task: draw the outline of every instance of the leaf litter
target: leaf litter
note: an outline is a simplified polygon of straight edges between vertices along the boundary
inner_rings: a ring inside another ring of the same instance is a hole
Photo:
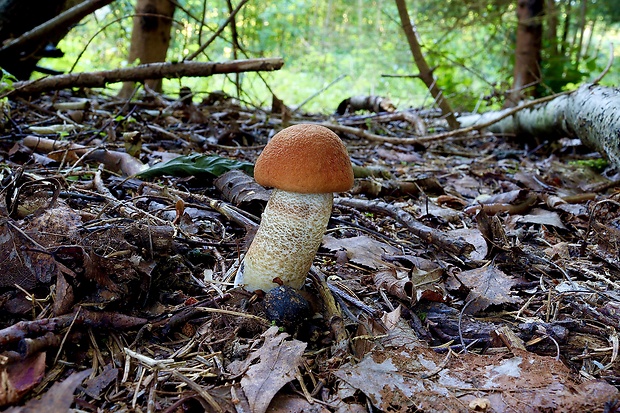
[[[162,96],[145,106],[89,94],[77,127],[63,128],[62,112],[50,112],[51,96],[12,102],[12,123],[5,125],[0,146],[2,189],[0,196],[0,405],[12,411],[68,411],[73,406],[81,411],[346,412],[375,411],[600,412],[617,410],[620,313],[620,267],[618,177],[593,171],[580,162],[594,157],[580,146],[534,151],[503,137],[481,134],[420,145],[413,142],[420,127],[407,119],[423,119],[430,128],[444,127],[431,111],[404,110],[389,114],[346,114],[330,121],[369,132],[413,139],[411,143],[378,143],[361,134],[341,133],[356,168],[356,188],[336,199],[330,226],[302,293],[313,313],[290,327],[267,318],[263,298],[231,287],[231,282],[270,193],[247,174],[268,138],[283,127],[280,115],[241,107],[232,99],[187,104],[175,117],[159,109],[173,105],[174,99]],[[325,122],[321,117],[298,114],[293,122]],[[83,101],[63,91],[57,100]]]

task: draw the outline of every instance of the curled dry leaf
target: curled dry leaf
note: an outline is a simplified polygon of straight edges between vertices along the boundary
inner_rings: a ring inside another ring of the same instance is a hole
[[[535,208],[529,213],[518,218],[517,221],[519,223],[540,224],[539,225],[551,226],[562,229],[567,229],[565,225],[562,222],[558,213],[553,211],[549,211],[539,208]]]
[[[491,215],[500,213],[517,214],[524,214],[538,201],[538,195],[534,192],[521,189],[493,195],[487,195],[481,196],[476,199],[477,204],[466,208],[465,212],[472,215],[481,209]]]
[[[252,178],[240,170],[231,170],[218,177],[214,182],[215,186],[222,194],[226,200],[237,205],[249,204],[257,202],[266,203],[269,199],[271,192],[260,185]]]
[[[413,292],[413,284],[409,279],[408,274],[404,271],[398,271],[393,268],[388,268],[375,273],[373,277],[374,282],[377,287],[385,289],[388,294],[395,296],[403,300],[409,301],[415,298]]]

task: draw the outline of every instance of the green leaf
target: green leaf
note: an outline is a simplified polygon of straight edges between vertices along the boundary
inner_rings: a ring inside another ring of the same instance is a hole
[[[167,162],[158,164],[140,173],[138,176],[144,178],[150,178],[162,175],[184,176],[193,175],[207,175],[219,176],[230,170],[236,169],[240,169],[250,174],[253,174],[253,164],[249,163],[221,157],[217,155],[192,154],[187,156],[181,156],[173,159]]]

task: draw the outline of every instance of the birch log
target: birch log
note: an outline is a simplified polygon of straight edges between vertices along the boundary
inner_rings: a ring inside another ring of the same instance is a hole
[[[615,168],[620,168],[620,89],[590,84],[585,84],[572,93],[559,96],[554,99],[531,108],[526,108],[489,126],[488,130],[495,133],[513,134],[517,136],[528,136],[543,137],[551,139],[568,136],[577,137],[586,145],[602,154]],[[499,111],[476,115],[468,115],[457,118],[463,128],[488,122],[501,116],[506,111]]]

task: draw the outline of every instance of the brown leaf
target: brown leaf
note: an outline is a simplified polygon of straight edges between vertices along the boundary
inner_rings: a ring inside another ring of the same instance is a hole
[[[447,292],[442,279],[444,272],[443,268],[438,268],[428,271],[417,268],[414,268],[411,273],[411,280],[413,284],[415,293],[414,302],[419,302],[423,300],[437,302],[444,302],[447,296]]]
[[[270,196],[271,192],[255,182],[255,180],[240,170],[231,170],[218,177],[214,182],[217,189],[221,192],[225,199],[237,205],[262,203],[267,202]]]
[[[379,271],[373,275],[374,284],[379,288],[383,288],[389,294],[404,300],[409,301],[413,299],[413,284],[410,280],[406,272],[402,271],[397,271],[393,268],[389,268],[384,270]]]
[[[267,330],[263,335],[265,341],[262,347],[248,357],[253,360],[260,359],[258,363],[251,366],[241,380],[241,386],[247,398],[253,413],[264,413],[275,395],[281,388],[295,377],[296,370],[303,362],[302,356],[307,344],[296,340],[285,340],[289,334],[278,333],[278,327],[274,326]]]
[[[549,211],[540,208],[536,208],[526,215],[518,218],[517,221],[519,223],[523,223],[538,224],[548,226],[552,226],[563,229],[566,229],[559,216],[557,212]]]
[[[0,370],[0,406],[4,406],[18,402],[26,393],[37,385],[43,377],[45,372],[45,365],[46,353],[42,352],[10,364]]]
[[[467,300],[472,302],[467,307],[467,313],[475,313],[484,309],[491,305],[497,305],[509,303],[519,303],[521,300],[510,295],[510,289],[516,284],[515,280],[507,275],[493,264],[487,266],[463,272],[458,275],[459,280],[470,289]]]
[[[33,399],[28,402],[22,407],[14,407],[5,411],[9,413],[38,413],[42,412],[51,413],[68,413],[74,400],[73,394],[75,390],[80,384],[90,373],[92,369],[88,369],[80,372],[74,373],[62,382],[57,382],[39,399]]]
[[[120,369],[114,368],[112,364],[107,364],[104,368],[100,374],[84,383],[85,390],[84,390],[86,394],[93,398],[98,399],[103,391],[113,382],[118,379],[118,376]]]
[[[456,239],[461,237],[468,243],[474,246],[475,250],[471,252],[469,258],[473,260],[483,260],[488,252],[486,241],[482,234],[480,230],[472,228],[462,228],[449,231],[448,234]]]
[[[331,411],[318,403],[311,404],[304,398],[300,396],[290,395],[276,395],[269,408],[269,413],[328,413]]]
[[[388,267],[382,258],[384,254],[398,254],[399,250],[389,245],[365,236],[351,237],[353,238],[338,239],[326,235],[323,239],[323,245],[330,250],[335,251],[345,249],[349,260],[355,263],[360,264],[373,269],[378,269]]]
[[[31,241],[19,230],[14,221],[7,219],[4,224],[0,226],[0,261],[2,269],[2,273],[0,277],[0,288],[8,287],[12,287],[16,284],[27,290],[34,288],[38,282],[49,282],[53,276],[58,275],[58,269],[52,256],[46,253],[40,252],[34,248]]]

